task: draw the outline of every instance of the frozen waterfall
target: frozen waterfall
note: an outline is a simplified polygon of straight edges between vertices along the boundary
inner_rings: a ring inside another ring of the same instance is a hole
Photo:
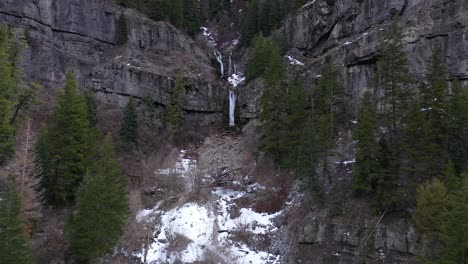
[[[220,72],[222,77],[224,77],[224,67],[222,53],[216,50],[214,50],[214,52],[216,59],[220,65]]]
[[[235,112],[236,96],[233,90],[230,89],[229,92],[229,126],[235,126]]]

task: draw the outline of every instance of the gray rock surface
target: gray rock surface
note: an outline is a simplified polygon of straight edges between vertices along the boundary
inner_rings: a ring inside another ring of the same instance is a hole
[[[468,82],[468,0],[394,0],[390,1],[374,0],[351,1],[345,0],[330,1],[326,0],[314,0],[305,5],[286,21],[278,34],[285,37],[289,50],[288,54],[305,63],[305,67],[293,70],[301,72],[306,81],[307,88],[312,91],[326,56],[332,56],[340,69],[346,91],[351,96],[350,101],[358,102],[362,94],[369,86],[369,81],[372,77],[379,54],[380,44],[383,36],[388,28],[392,18],[396,18],[402,27],[405,35],[404,41],[409,60],[416,77],[423,81],[428,57],[432,55],[432,49],[438,48],[443,51],[449,70],[450,78]],[[259,111],[250,107],[245,110],[241,108],[241,115],[248,116]],[[240,95],[240,98],[246,98],[248,102],[241,101],[240,104],[255,105],[255,100],[250,100],[248,95]],[[250,89],[244,89],[240,92],[249,93]]]
[[[130,96],[139,99],[150,98],[158,109],[153,116],[154,128],[160,127],[165,105],[167,104],[177,71],[183,71],[186,89],[183,100],[183,108],[188,112],[183,123],[191,127],[201,127],[221,122],[223,106],[227,93],[219,84],[215,71],[210,65],[209,50],[200,48],[194,41],[167,23],[163,22],[155,22],[146,18],[140,13],[117,6],[108,0],[63,0],[59,1],[47,0],[0,0],[0,20],[21,29],[26,33],[29,46],[24,52],[25,70],[28,79],[39,82],[52,92],[64,84],[66,70],[70,68],[74,70],[81,87],[95,92],[99,99],[107,105],[103,114],[103,120],[114,117],[114,113],[124,106]],[[128,26],[128,43],[123,47],[116,47],[114,43],[115,21],[121,14],[125,14]]]

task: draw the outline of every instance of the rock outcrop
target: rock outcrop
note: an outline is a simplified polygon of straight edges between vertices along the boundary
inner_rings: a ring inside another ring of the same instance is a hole
[[[180,70],[184,72],[185,92],[183,100],[183,108],[187,113],[184,123],[192,128],[220,122],[222,118],[223,103],[228,91],[223,90],[207,55],[209,50],[200,48],[194,41],[168,23],[153,21],[144,17],[141,13],[120,7],[107,0],[65,0],[61,1],[45,0],[30,1],[26,0],[1,0],[0,5],[0,20],[25,31],[28,47],[24,53],[24,70],[28,79],[39,83],[52,91],[64,84],[66,69],[73,69],[82,88],[93,91],[105,105],[102,120],[111,119],[116,111],[125,104],[130,97],[154,102],[156,110],[152,117],[152,130],[161,126],[161,120],[173,86],[176,73]],[[128,43],[122,47],[117,47],[114,42],[116,27],[115,21],[121,14],[125,15],[128,26]]]
[[[300,9],[284,23],[279,35],[285,37],[289,50],[288,54],[305,63],[305,67],[300,67],[295,71],[300,71],[306,79],[306,84],[311,91],[318,78],[324,61],[327,56],[332,56],[340,67],[345,89],[350,97],[350,101],[358,102],[361,95],[369,87],[368,82],[372,78],[379,53],[380,43],[393,18],[398,20],[405,34],[404,43],[412,69],[419,80],[423,81],[428,58],[432,55],[432,49],[441,49],[445,56],[451,79],[456,79],[468,83],[468,2],[464,0],[397,0],[389,1],[373,0],[353,1],[339,0],[335,1],[321,0],[312,0]],[[259,112],[248,106],[247,110],[240,109],[242,117],[251,118],[253,113]],[[239,104],[254,105],[254,99],[247,94],[241,97],[250,99]],[[245,89],[240,92],[250,93],[250,89]]]

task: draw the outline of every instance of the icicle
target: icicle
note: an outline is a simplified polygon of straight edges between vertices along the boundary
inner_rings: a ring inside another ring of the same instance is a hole
[[[215,49],[214,53],[216,57],[216,59],[220,65],[220,72],[222,77],[224,77],[224,69],[223,60],[221,52],[220,52],[216,50]]]
[[[229,125],[231,126],[235,126],[235,112],[236,96],[234,92],[235,91],[229,90]]]

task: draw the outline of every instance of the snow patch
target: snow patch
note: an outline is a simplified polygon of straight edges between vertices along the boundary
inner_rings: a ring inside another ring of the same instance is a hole
[[[288,62],[292,65],[297,65],[304,66],[304,63],[288,55],[285,57],[290,61]]]
[[[242,73],[234,73],[228,78],[228,82],[234,87],[236,87],[244,82],[246,79],[243,75]]]

